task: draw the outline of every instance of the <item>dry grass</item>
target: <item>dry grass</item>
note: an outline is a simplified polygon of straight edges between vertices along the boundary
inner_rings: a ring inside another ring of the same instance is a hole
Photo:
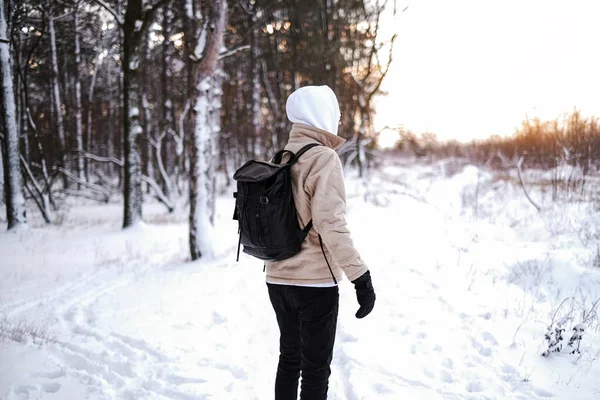
[[[50,342],[54,340],[47,328],[22,319],[14,318],[10,318],[6,316],[2,316],[0,319],[0,342],[7,341],[11,341],[19,343],[23,343],[32,342],[38,344]]]

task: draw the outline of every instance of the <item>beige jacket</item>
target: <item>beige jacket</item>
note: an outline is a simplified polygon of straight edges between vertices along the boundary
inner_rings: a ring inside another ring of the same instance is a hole
[[[320,246],[318,234],[322,236],[326,255],[337,281],[342,281],[342,270],[348,279],[352,281],[365,273],[368,269],[353,244],[346,222],[346,202],[345,187],[341,162],[335,150],[343,144],[345,140],[326,131],[302,124],[294,124],[290,134],[290,139],[285,149],[295,153],[307,144],[319,142],[324,145],[315,147],[306,152],[291,168],[294,200],[298,215],[300,226],[304,227],[312,218],[313,226],[303,244],[300,252],[294,256],[283,261],[266,263],[267,281],[273,283],[304,285],[334,283]]]

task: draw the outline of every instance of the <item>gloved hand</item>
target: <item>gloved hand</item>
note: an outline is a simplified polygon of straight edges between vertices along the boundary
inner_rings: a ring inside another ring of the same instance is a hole
[[[369,270],[361,276],[353,281],[351,282],[354,284],[358,303],[359,303],[360,307],[356,313],[355,316],[360,319],[365,317],[373,310],[376,298],[376,297],[372,283],[371,276]]]

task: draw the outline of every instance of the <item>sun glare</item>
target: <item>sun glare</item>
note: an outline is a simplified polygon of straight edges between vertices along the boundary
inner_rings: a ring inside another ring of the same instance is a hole
[[[564,1],[529,0],[510,0],[494,2],[482,2],[478,0],[421,0],[413,2],[407,12],[401,13],[393,25],[386,28],[400,36],[394,51],[394,62],[382,88],[390,95],[378,99],[376,105],[376,129],[401,125],[418,135],[423,132],[433,132],[442,140],[455,139],[465,141],[497,135],[512,135],[525,118],[554,119],[576,107],[586,115],[591,115],[600,110],[600,98],[596,95],[600,90],[600,57],[593,51],[600,29],[594,18],[600,14],[600,2],[580,0]]]

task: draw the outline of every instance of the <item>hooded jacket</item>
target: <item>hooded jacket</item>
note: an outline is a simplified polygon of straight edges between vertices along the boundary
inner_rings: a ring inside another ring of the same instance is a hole
[[[313,226],[303,244],[299,253],[292,257],[282,261],[266,263],[267,282],[272,283],[307,286],[333,285],[332,271],[338,283],[345,276],[351,281],[363,275],[368,269],[353,244],[346,222],[346,198],[342,164],[335,150],[346,141],[336,135],[340,114],[338,102],[332,90],[326,86],[307,86],[296,91],[287,99],[286,110],[289,119],[294,123],[285,149],[295,153],[307,144],[314,143],[323,144],[307,151],[291,168],[293,197],[300,225],[303,228],[312,218]],[[319,240],[319,233],[323,241],[325,255],[331,266],[331,272],[327,265]]]

